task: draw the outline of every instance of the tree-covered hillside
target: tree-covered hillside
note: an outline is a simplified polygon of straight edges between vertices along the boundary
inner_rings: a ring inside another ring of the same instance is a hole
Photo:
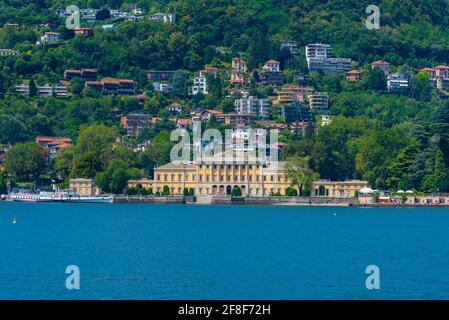
[[[145,175],[151,174],[152,166],[169,160],[159,150],[169,150],[163,138],[173,126],[164,107],[176,101],[185,106],[181,117],[187,117],[190,111],[198,107],[233,112],[234,88],[228,81],[232,58],[237,56],[247,60],[250,72],[271,58],[280,61],[287,84],[293,83],[297,73],[308,77],[308,86],[329,95],[330,105],[329,114],[335,117],[333,122],[310,137],[300,137],[286,129],[280,138],[288,144],[283,153],[285,159],[297,156],[308,157],[311,168],[327,179],[367,179],[373,187],[385,189],[415,189],[423,191],[449,191],[449,103],[443,100],[449,93],[430,87],[421,69],[449,63],[449,0],[333,0],[212,0],[90,0],[84,1],[18,0],[0,1],[0,26],[10,23],[19,24],[19,30],[5,27],[0,28],[0,47],[18,51],[16,56],[0,56],[0,144],[11,145],[33,140],[39,135],[76,137],[89,125],[119,126],[119,116],[132,112],[143,112],[166,120],[130,143],[134,144],[157,137],[158,146],[139,156],[126,153],[102,155],[83,152],[65,151],[57,160],[57,167],[52,164],[40,173],[62,177],[105,175],[119,169],[136,177],[136,167]],[[101,96],[89,89],[77,78],[68,81],[69,98],[38,97],[33,94],[35,85],[54,84],[64,80],[64,69],[98,69],[98,78],[132,79],[135,83],[135,89],[146,98],[144,102],[134,97],[116,95]],[[106,16],[93,22],[81,21],[81,26],[94,29],[91,37],[79,37],[65,27],[65,18],[57,16],[56,11],[74,4],[81,8],[90,8],[127,11],[139,8],[147,15],[161,12],[175,14],[176,24],[146,19],[127,21]],[[335,56],[352,58],[352,67],[363,72],[363,80],[355,83],[346,80],[344,74],[309,74],[304,49],[309,43],[327,43],[332,46]],[[392,72],[409,72],[414,74],[408,93],[395,94],[386,92],[386,79],[369,66],[375,60],[389,61]],[[193,79],[206,65],[219,68],[219,79],[210,79],[212,94],[193,96],[187,93]],[[146,73],[149,69],[177,71],[172,83],[173,91],[169,94],[156,92]],[[239,87],[258,97],[272,97],[279,88],[257,84],[253,80]],[[373,4],[380,8],[380,30],[368,30],[365,25],[366,7]],[[60,42],[53,45],[36,44],[44,33],[52,30],[60,34]],[[297,43],[299,54],[288,57],[279,47],[283,39]],[[30,82],[30,96],[16,94],[15,86]],[[281,121],[274,111],[269,120]],[[89,168],[80,169],[80,161]],[[121,191],[116,186],[105,189]],[[19,179],[27,179],[30,175],[22,175]],[[125,134],[117,129],[116,136]]]

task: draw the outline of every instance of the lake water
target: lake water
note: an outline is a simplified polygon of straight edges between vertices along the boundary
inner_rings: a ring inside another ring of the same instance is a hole
[[[0,202],[0,299],[449,299],[449,209],[324,207],[139,205],[33,204]],[[380,269],[380,290],[367,290],[365,285],[367,265],[377,265]],[[65,271],[68,265],[77,265],[80,270],[80,290],[68,290],[65,285],[67,275]]]

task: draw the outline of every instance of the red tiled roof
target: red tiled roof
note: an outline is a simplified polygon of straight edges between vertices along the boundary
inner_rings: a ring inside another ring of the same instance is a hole
[[[389,65],[389,63],[385,61],[379,60],[378,61],[374,61],[372,64],[372,65],[376,65],[387,64]]]
[[[57,137],[39,136],[41,137],[36,137],[35,141],[38,143],[45,143],[50,144],[48,143],[61,144],[70,144],[72,143],[72,139],[69,137]]]
[[[217,115],[222,115],[222,113],[220,111],[211,109],[207,109],[206,111],[212,114]]]
[[[434,67],[434,69],[449,69],[449,66],[441,65],[437,65],[439,66]]]
[[[350,70],[352,71],[348,71],[347,74],[360,74],[361,72],[357,70]]]
[[[133,80],[125,79],[119,79],[118,82],[123,83],[130,83],[131,84],[135,82]]]
[[[192,120],[190,119],[179,119],[177,122],[178,125],[190,125],[192,124]]]
[[[272,59],[264,63],[267,64],[279,64],[281,63],[275,60]]]

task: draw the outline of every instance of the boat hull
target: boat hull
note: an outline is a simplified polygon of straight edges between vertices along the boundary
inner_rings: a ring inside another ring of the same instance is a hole
[[[105,197],[57,197],[59,196],[52,197],[30,196],[29,195],[25,196],[21,195],[12,195],[11,200],[15,202],[25,202],[29,203],[42,202],[48,202],[71,203],[113,203],[113,196]]]

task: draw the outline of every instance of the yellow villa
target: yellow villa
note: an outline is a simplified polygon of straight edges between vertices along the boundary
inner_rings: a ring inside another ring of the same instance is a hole
[[[284,166],[284,162],[279,162],[277,166],[272,165],[252,164],[231,164],[223,162],[211,164],[200,163],[184,164],[170,163],[154,169],[154,180],[142,179],[144,180],[131,180],[127,183],[129,187],[140,187],[153,190],[155,192],[162,192],[165,185],[170,188],[170,194],[181,195],[185,188],[194,190],[196,196],[203,196],[230,195],[232,190],[236,186],[242,190],[242,195],[257,196],[269,196],[278,193],[284,195],[290,184],[285,174]]]
[[[162,193],[166,185],[169,189],[171,195],[182,195],[185,189],[193,189],[195,195],[202,197],[212,196],[226,196],[231,194],[232,189],[236,186],[240,188],[243,196],[265,197],[277,194],[286,195],[286,188],[298,189],[292,186],[286,174],[285,162],[278,162],[277,165],[271,164],[240,164],[221,162],[223,163],[191,163],[187,164],[171,163],[154,168],[154,179],[130,180],[127,186],[131,188],[143,188]],[[356,196],[357,191],[369,184],[365,181],[349,181],[337,182],[320,180],[313,183],[312,196],[318,196],[348,198]]]

